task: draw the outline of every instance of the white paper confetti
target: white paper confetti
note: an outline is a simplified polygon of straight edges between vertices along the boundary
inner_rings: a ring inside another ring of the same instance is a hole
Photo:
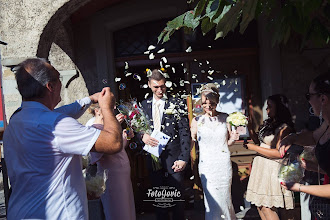
[[[192,52],[192,49],[190,45],[186,50],[187,53]]]
[[[146,93],[144,97],[146,99],[149,95],[149,93]]]
[[[214,70],[208,70],[208,74],[211,75],[214,73]]]
[[[127,77],[133,74],[130,72],[129,72],[125,74],[125,77]]]
[[[142,88],[148,88],[148,86],[149,85],[146,84],[142,85]]]
[[[165,65],[165,69],[166,68],[172,67],[169,65]]]
[[[170,81],[166,81],[165,85],[167,85],[165,86],[169,88],[172,87],[172,82]]]
[[[209,76],[207,76],[208,79],[213,80],[213,77]]]
[[[115,78],[115,82],[117,82],[121,81],[121,78],[117,77]]]
[[[150,77],[152,74],[152,72],[149,68],[147,72],[147,77]]]
[[[188,81],[184,81],[184,83],[189,84],[191,83]]]
[[[195,62],[197,62],[197,59],[194,59]]]
[[[151,60],[155,58],[155,56],[152,52],[149,56],[150,61]]]
[[[149,51],[145,51],[144,54],[149,54],[151,52]]]
[[[159,50],[158,49],[157,53],[161,53],[165,52],[165,49],[164,48]]]
[[[163,66],[163,62],[161,60],[160,63],[160,67],[163,68],[165,68]]]
[[[128,62],[125,62],[125,69],[127,70],[129,67]]]
[[[209,63],[209,61],[207,59],[206,62],[207,66]]]
[[[176,68],[172,67],[172,72],[175,73],[175,69]]]
[[[213,46],[208,46],[210,48]]]
[[[148,48],[149,51],[155,49],[156,47],[152,45],[151,44]]]
[[[163,60],[164,63],[167,63],[167,58],[166,57],[162,57],[161,60]]]

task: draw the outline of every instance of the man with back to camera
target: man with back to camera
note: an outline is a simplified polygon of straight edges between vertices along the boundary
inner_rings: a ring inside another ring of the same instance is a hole
[[[179,110],[185,111],[186,104],[181,100],[173,98],[167,98],[165,94],[166,93],[165,78],[160,70],[154,69],[148,80],[148,85],[154,96],[141,102],[141,104],[146,113],[152,120],[152,125],[154,130],[158,130],[170,136],[170,140],[161,154],[159,158],[161,164],[161,168],[156,168],[153,166],[154,160],[150,155],[147,158],[147,163],[150,173],[150,178],[152,186],[172,186],[181,191],[181,200],[183,193],[182,187],[184,178],[184,170],[190,158],[190,133],[188,120],[187,116],[181,114]],[[177,202],[173,208],[173,219],[184,219],[184,202]],[[147,134],[144,134],[142,139],[145,144],[152,146],[157,146],[158,141]],[[157,219],[168,219],[168,210],[165,208],[157,208]],[[176,106],[174,111],[164,111],[169,108],[171,103]]]
[[[118,152],[122,149],[122,139],[121,128],[113,112],[115,101],[114,95],[109,88],[105,88],[100,92],[54,110],[55,106],[60,102],[61,83],[59,72],[44,59],[38,58],[32,58],[20,63],[15,74],[18,88],[22,98],[22,105],[12,116],[4,133],[4,152],[6,160],[9,178],[11,183],[12,193],[10,197],[7,215],[7,219],[88,219],[88,213],[86,189],[82,174],[81,155],[85,155],[90,151],[112,154]],[[80,117],[92,102],[98,102],[104,116],[104,127],[102,131],[92,127],[85,127],[74,119]]]

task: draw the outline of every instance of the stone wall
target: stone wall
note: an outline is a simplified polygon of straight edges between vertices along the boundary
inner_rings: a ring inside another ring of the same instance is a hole
[[[63,84],[61,105],[70,103],[76,99],[84,97],[88,95],[85,82],[75,64],[73,45],[73,39],[69,17],[72,13],[88,2],[90,0],[42,0],[44,1],[34,0],[25,1],[15,0],[10,1],[4,0],[0,0],[0,35],[2,40],[9,44],[1,49],[2,64],[6,66],[3,69],[3,87],[6,117],[8,120],[13,112],[20,106],[21,99],[16,87],[14,76],[9,67],[16,64],[29,57],[41,57],[48,58],[54,67],[59,70],[64,79]],[[85,122],[89,116],[85,115],[81,121]]]

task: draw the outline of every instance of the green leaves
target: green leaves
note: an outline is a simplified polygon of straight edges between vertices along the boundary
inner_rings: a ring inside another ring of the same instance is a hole
[[[258,0],[248,0],[250,1],[245,1],[245,3],[242,8],[242,20],[240,24],[240,33],[243,34],[247,27],[250,22],[255,18],[255,14],[257,6]]]
[[[239,32],[243,34],[251,21],[262,15],[267,19],[272,32],[273,39],[272,40],[273,46],[278,44],[285,43],[289,40],[293,32],[301,36],[302,45],[314,41],[318,44],[328,44],[330,37],[330,18],[329,14],[330,8],[330,1],[324,0],[287,0],[283,2],[276,0],[199,0],[194,10],[188,11],[168,22],[167,25],[158,37],[158,41],[163,43],[169,40],[171,35],[177,30],[184,27],[185,31],[195,30],[200,25],[203,35],[214,29],[216,33],[216,39],[226,36],[230,31],[234,31],[237,26],[240,26]]]

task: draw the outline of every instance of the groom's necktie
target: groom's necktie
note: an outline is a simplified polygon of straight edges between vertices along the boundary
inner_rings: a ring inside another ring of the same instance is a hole
[[[161,127],[160,114],[160,108],[159,110],[160,103],[161,102],[157,101],[154,106],[155,106],[154,116],[153,120],[154,128],[155,130],[159,130],[159,132]]]

